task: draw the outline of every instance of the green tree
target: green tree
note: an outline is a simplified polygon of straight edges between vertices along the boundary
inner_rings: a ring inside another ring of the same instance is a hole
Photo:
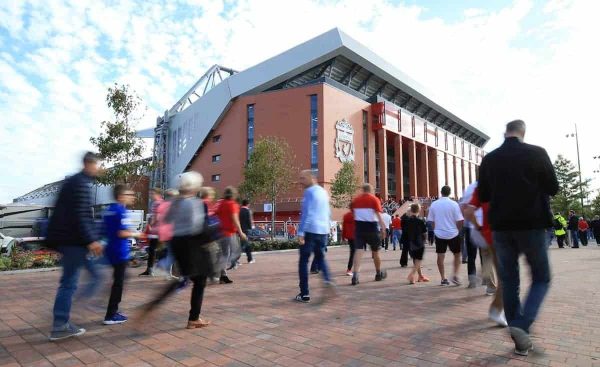
[[[119,85],[115,83],[114,87],[109,87],[106,99],[107,104],[114,114],[114,121],[102,121],[101,125],[103,129],[99,136],[90,138],[91,143],[96,147],[101,158],[104,172],[98,179],[99,183],[107,185],[113,185],[117,183],[133,184],[142,175],[150,169],[150,162],[143,157],[145,145],[142,139],[137,136],[135,129],[143,114],[140,110],[142,102],[140,97],[134,91],[130,91],[128,85]]]
[[[554,166],[559,186],[559,192],[551,201],[552,210],[555,212],[559,212],[565,215],[569,210],[574,209],[583,214],[580,202],[583,194],[583,199],[586,200],[589,193],[590,180],[589,179],[579,182],[579,174],[572,162],[560,154],[555,161]]]
[[[253,201],[259,199],[265,199],[272,204],[272,229],[274,230],[274,225],[276,210],[276,200],[291,187],[296,170],[293,165],[295,160],[290,147],[286,141],[277,137],[265,137],[255,143],[251,155],[244,168],[244,180],[240,187],[240,191],[243,196]],[[273,231],[271,234],[273,238]]]
[[[591,206],[591,212],[593,216],[597,216],[596,215],[600,216],[600,191],[592,201]]]
[[[359,177],[356,175],[354,162],[344,162],[341,168],[336,174],[331,187],[331,196],[332,206],[336,208],[347,208],[358,188],[359,184]]]

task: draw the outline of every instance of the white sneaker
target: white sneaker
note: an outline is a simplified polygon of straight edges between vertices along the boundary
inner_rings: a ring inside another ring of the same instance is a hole
[[[256,263],[256,260],[254,259],[250,261],[249,260],[248,264],[252,264]]]
[[[493,308],[491,308],[489,312],[489,319],[494,322],[499,326],[503,327],[507,327],[508,325],[505,315],[504,311],[501,311],[497,309]]]
[[[489,296],[494,296],[496,292],[496,287],[490,286],[488,285],[486,288],[486,295]]]

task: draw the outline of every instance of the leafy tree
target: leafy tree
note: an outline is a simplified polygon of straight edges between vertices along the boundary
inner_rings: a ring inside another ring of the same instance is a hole
[[[561,155],[559,155],[555,161],[554,166],[559,186],[559,192],[552,200],[551,204],[553,212],[559,212],[565,214],[571,209],[576,209],[582,214],[583,209],[580,204],[582,196],[584,200],[588,197],[590,181],[589,178],[579,183],[579,174],[572,162]]]
[[[272,229],[275,229],[276,199],[289,189],[293,181],[293,176],[297,170],[292,166],[295,160],[290,147],[285,140],[277,137],[265,137],[255,143],[254,147],[249,159],[244,168],[244,180],[240,187],[240,191],[243,196],[251,200],[262,199],[268,200],[272,205]]]
[[[591,212],[593,216],[599,215],[600,217],[600,191],[593,200],[591,204]]]
[[[115,83],[114,87],[109,87],[106,99],[107,104],[114,114],[114,121],[102,121],[101,125],[103,129],[99,136],[90,138],[91,143],[95,145],[102,160],[102,164],[105,171],[98,179],[99,183],[107,185],[113,185],[117,183],[133,184],[142,175],[150,169],[150,162],[143,157],[145,145],[142,139],[136,136],[135,128],[143,115],[140,111],[142,100],[134,91],[130,91],[128,85],[119,85]]]
[[[341,168],[336,174],[331,187],[331,196],[332,206],[336,208],[347,208],[358,188],[359,182],[359,177],[356,175],[354,162],[344,162]]]

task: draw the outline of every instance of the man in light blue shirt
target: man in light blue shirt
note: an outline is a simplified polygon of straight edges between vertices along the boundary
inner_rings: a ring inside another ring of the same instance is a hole
[[[328,266],[325,260],[324,250],[326,246],[330,228],[330,221],[331,213],[329,205],[329,198],[327,193],[322,187],[317,184],[313,172],[309,170],[305,170],[300,173],[299,181],[305,189],[303,199],[301,213],[301,218],[298,231],[300,246],[299,251],[300,255],[299,264],[300,292],[295,299],[300,302],[306,303],[310,302],[310,297],[308,283],[308,260],[313,252],[318,268],[321,270],[327,289],[333,289]]]

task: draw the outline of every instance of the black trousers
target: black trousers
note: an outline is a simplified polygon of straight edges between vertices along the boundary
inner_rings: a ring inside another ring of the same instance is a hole
[[[382,247],[386,250],[388,250],[389,246],[390,234],[390,229],[386,229],[386,234],[385,238],[382,239]]]
[[[121,302],[124,284],[127,262],[122,263],[113,265],[113,282],[106,314],[105,319],[109,319],[113,317],[118,311],[118,307],[120,302]]]
[[[563,234],[565,235],[561,235],[557,236],[556,235],[559,248],[564,248],[564,244],[566,236],[566,234]]]
[[[472,243],[470,235],[471,228],[465,226],[464,231],[464,237],[466,242],[467,254],[467,261],[468,275],[476,275],[476,264],[477,254],[478,250],[474,243]]]
[[[402,250],[400,260],[400,264],[403,268],[404,267],[408,266],[409,246],[410,247],[407,243],[401,242]]]
[[[193,285],[190,302],[189,321],[197,321],[201,312],[205,286],[206,288],[207,276],[195,276],[189,278]],[[147,305],[144,311],[146,313],[150,312],[162,303],[180,287],[180,281],[171,281],[156,298]]]
[[[151,271],[154,265],[156,258],[156,250],[159,242],[158,239],[155,238],[151,239],[150,238],[148,252],[147,271]]]
[[[356,250],[354,246],[354,240],[349,239],[348,242],[350,250],[350,254],[349,258],[348,265],[347,269],[350,270],[353,268],[353,263]]]
[[[587,246],[588,244],[588,238],[587,231],[579,231],[579,238],[583,246]]]
[[[600,245],[600,231],[594,231],[594,237],[596,241],[596,243]]]
[[[247,240],[241,240],[241,247],[242,251],[244,251],[247,257],[247,261],[249,262],[253,260],[252,251],[252,247],[251,243]]]

